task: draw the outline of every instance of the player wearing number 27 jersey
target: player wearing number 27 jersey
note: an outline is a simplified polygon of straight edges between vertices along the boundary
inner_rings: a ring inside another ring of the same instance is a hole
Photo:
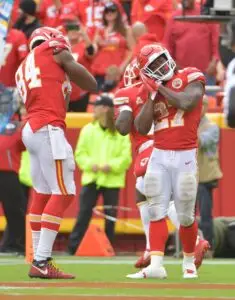
[[[174,150],[184,150],[197,148],[197,130],[199,125],[202,107],[202,101],[199,101],[198,105],[191,111],[187,112],[181,109],[176,108],[170,105],[165,97],[159,93],[154,101],[154,147],[159,149]],[[177,71],[173,76],[166,84],[165,86],[173,91],[180,93],[190,84],[194,82],[201,82],[204,86],[205,82],[205,78],[202,72],[195,68],[188,68]]]
[[[30,155],[32,181],[35,192],[29,213],[32,232],[34,259],[29,273],[30,277],[37,278],[60,279],[74,279],[73,275],[62,272],[53,264],[51,256],[53,245],[61,223],[64,212],[74,198],[75,192],[74,172],[75,166],[72,149],[65,136],[65,118],[71,89],[70,80],[80,87],[91,92],[96,91],[96,82],[92,75],[82,66],[75,62],[70,50],[70,45],[66,38],[57,30],[47,27],[42,27],[33,32],[29,41],[30,52],[18,69],[15,76],[18,91],[25,104],[27,114],[22,132],[22,139]]]
[[[144,190],[149,204],[150,216],[150,239],[151,261],[149,266],[136,274],[131,274],[129,278],[143,278],[147,277],[166,278],[167,274],[163,264],[165,246],[168,236],[166,218],[170,200],[174,199],[177,214],[180,225],[179,231],[184,255],[183,262],[183,278],[197,278],[194,253],[197,237],[197,225],[195,221],[195,206],[197,190],[197,131],[200,120],[205,81],[204,75],[197,68],[189,68],[178,70],[174,61],[167,50],[160,45],[146,45],[141,50],[137,59],[141,78],[145,87],[148,92],[146,101],[135,120],[135,125],[138,131],[143,134],[147,133],[154,121],[154,148],[150,158],[144,180]]]

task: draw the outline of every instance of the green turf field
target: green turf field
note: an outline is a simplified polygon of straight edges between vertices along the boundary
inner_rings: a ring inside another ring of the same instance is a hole
[[[65,281],[58,281],[55,287],[54,281],[46,280],[32,280],[28,278],[27,274],[29,267],[23,260],[18,258],[5,257],[0,259],[0,300],[5,295],[13,295],[17,296],[22,295],[59,295],[65,297],[71,295],[77,296],[82,295],[89,297],[101,296],[110,299],[114,296],[118,298],[124,296],[135,296],[137,299],[145,296],[156,299],[161,296],[180,299],[194,297],[194,299],[207,298],[211,300],[224,298],[235,299],[235,260],[210,260],[206,261],[199,271],[199,279],[187,280],[182,279],[181,268],[180,260],[165,260],[168,275],[168,279],[162,280],[151,279],[133,280],[125,278],[125,274],[135,272],[133,266],[134,258],[120,257],[111,258],[107,259],[103,258],[89,258],[59,257],[56,261],[64,270],[73,273],[77,276],[77,280]]]

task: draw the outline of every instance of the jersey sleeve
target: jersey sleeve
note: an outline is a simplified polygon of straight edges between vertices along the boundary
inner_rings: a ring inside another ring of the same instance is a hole
[[[115,113],[115,114],[116,119],[118,115],[123,111],[128,111],[133,112],[133,106],[131,94],[129,89],[123,88],[124,89],[120,89],[115,93],[113,103],[114,101]]]
[[[197,82],[197,81],[201,82],[205,87],[205,84],[206,80],[204,75],[199,69],[195,68],[187,68],[183,71],[185,71],[186,79],[188,83],[189,84],[193,82]]]

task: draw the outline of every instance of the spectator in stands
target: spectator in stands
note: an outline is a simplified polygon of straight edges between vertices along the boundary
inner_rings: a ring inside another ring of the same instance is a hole
[[[147,28],[144,23],[138,22],[137,22],[132,25],[133,38],[134,37],[136,45],[133,51],[133,57],[135,57],[139,52],[141,48],[148,44],[152,44],[155,43],[160,42],[158,39],[158,35],[154,33],[148,33]]]
[[[88,29],[89,34],[91,34],[92,38],[97,28],[102,28],[103,24],[103,12],[106,4],[113,2],[117,5],[122,17],[123,22],[127,25],[127,17],[124,10],[120,0],[85,0],[83,1],[79,1],[79,19],[83,25],[87,27]]]
[[[54,28],[59,26],[60,24],[61,26],[61,20],[59,19],[60,15],[60,11],[62,4],[60,0],[40,0],[37,8],[38,14],[39,15],[40,23],[44,26],[54,27]],[[79,2],[77,1],[70,1],[73,2]],[[73,8],[73,13],[75,13],[74,9]]]
[[[16,22],[14,26],[14,28],[23,31],[27,38],[29,38],[34,30],[40,27],[40,24],[36,16],[36,10],[37,6],[35,1],[33,0],[21,0],[19,7],[22,13],[21,14],[21,15]]]
[[[18,174],[20,166],[21,156],[22,153],[25,149],[21,139],[20,120],[20,116],[16,113],[10,122],[6,124],[3,129],[1,122],[0,147],[0,199],[7,222],[7,228],[4,233],[0,248],[0,252],[13,252],[24,253],[25,245],[25,218],[27,207],[27,199],[24,194],[18,178]],[[3,113],[5,107],[1,103],[1,93],[0,95],[0,112]],[[10,98],[8,98],[12,103],[12,107],[16,108],[16,106]]]
[[[127,27],[123,21],[118,6],[115,2],[110,2],[105,5],[103,16],[103,21],[104,29],[98,29],[95,36],[94,41],[98,48],[97,53],[93,60],[92,67],[92,72],[96,79],[98,84],[98,88],[100,89],[104,82],[105,75],[108,67],[112,65],[118,66],[120,74],[123,73],[132,56],[132,51],[134,44],[131,28]]]
[[[72,53],[76,61],[85,66],[89,71],[91,65],[92,57],[95,53],[95,49],[91,42],[91,41],[86,32],[86,29],[76,20],[76,16],[70,15],[70,22],[65,23],[65,30],[66,32],[72,47]],[[72,92],[70,98],[69,111],[78,112],[86,112],[89,98],[89,93],[80,89],[79,87],[72,83]],[[69,18],[69,14],[64,17]],[[74,18],[73,20],[72,22],[72,18]]]
[[[216,68],[219,57],[218,50],[219,32],[219,28],[217,24],[179,22],[174,20],[174,16],[182,15],[182,9],[178,9],[173,15],[167,24],[164,40],[165,45],[180,68],[191,66],[195,67],[204,72],[207,79],[207,85],[216,85]],[[184,0],[184,3],[186,15],[200,15],[200,6],[195,3],[195,0]]]
[[[95,121],[82,128],[75,151],[75,159],[82,172],[82,188],[80,194],[80,208],[76,223],[71,234],[69,241],[69,252],[74,255],[85,234],[92,216],[92,210],[96,205],[99,195],[103,195],[104,205],[110,205],[114,207],[118,205],[118,201],[120,188],[124,187],[125,183],[125,174],[131,162],[131,146],[129,136],[122,136],[116,131],[114,121],[114,106],[111,98],[104,94],[97,98],[95,104],[94,115]],[[105,232],[111,243],[113,244],[115,223],[106,219],[105,222]],[[114,209],[104,209],[104,213],[115,218],[118,210]]]
[[[102,25],[102,17],[105,3],[112,1],[110,0],[85,0],[81,1],[75,0],[41,0],[38,7],[41,23],[46,26],[57,27],[61,25],[61,20],[60,15],[66,15],[74,14],[79,20],[82,25],[87,27],[88,32],[91,37],[93,37],[96,27],[100,28]],[[120,2],[120,0],[115,0],[121,11],[123,18],[123,20],[127,20],[127,18]]]
[[[7,87],[14,87],[16,86],[15,79],[15,73],[18,68],[20,64],[26,56],[28,52],[27,44],[27,40],[25,36],[21,31],[14,29],[10,28],[7,35],[6,39],[6,43],[4,49],[4,53],[3,57],[4,57],[2,64],[0,67],[0,83]]]
[[[200,216],[200,228],[202,231],[204,237],[210,244],[213,250],[213,218],[212,214],[213,204],[213,191],[218,185],[218,180],[222,178],[222,173],[220,168],[218,152],[218,146],[220,135],[219,127],[214,123],[213,123],[207,118],[206,113],[208,105],[208,98],[205,96],[203,100],[203,107],[202,112],[201,119],[198,131],[199,148],[198,153],[199,180],[198,193],[197,197],[199,206]]]
[[[133,0],[132,7],[131,16],[131,20],[132,24],[139,21],[145,24],[149,33],[157,34],[157,41],[161,41],[164,35],[165,27],[168,20],[171,17],[173,8],[173,0]]]

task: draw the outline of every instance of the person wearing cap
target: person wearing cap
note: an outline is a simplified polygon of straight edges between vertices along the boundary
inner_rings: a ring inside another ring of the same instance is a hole
[[[132,57],[132,52],[135,42],[132,33],[131,28],[126,25],[123,20],[118,6],[115,2],[109,2],[105,4],[103,15],[103,28],[97,28],[97,30],[94,39],[94,44],[97,45],[97,53],[93,60],[91,70],[97,81],[99,90],[100,90],[104,82],[107,70],[110,65],[114,65],[118,67],[120,75],[122,75],[127,65],[130,61]]]
[[[36,2],[32,0],[21,0],[19,7],[21,11],[21,15],[16,22],[14,26],[14,28],[15,28],[22,31],[26,36],[28,39],[30,37],[33,31],[41,26],[36,16],[36,12],[37,6]]]
[[[92,216],[92,212],[97,202],[99,196],[103,195],[104,205],[114,207],[103,209],[106,215],[116,218],[117,212],[116,206],[118,206],[119,192],[125,185],[125,175],[132,161],[131,146],[129,136],[122,136],[115,130],[114,115],[114,105],[112,99],[108,95],[104,94],[99,96],[94,104],[94,121],[82,128],[77,144],[75,152],[75,159],[79,168],[82,172],[80,197],[79,202],[79,212],[76,223],[70,236],[68,249],[70,254],[74,254],[81,242],[85,234]],[[114,240],[114,235],[115,223],[106,219],[105,222],[105,233],[112,244]]]

